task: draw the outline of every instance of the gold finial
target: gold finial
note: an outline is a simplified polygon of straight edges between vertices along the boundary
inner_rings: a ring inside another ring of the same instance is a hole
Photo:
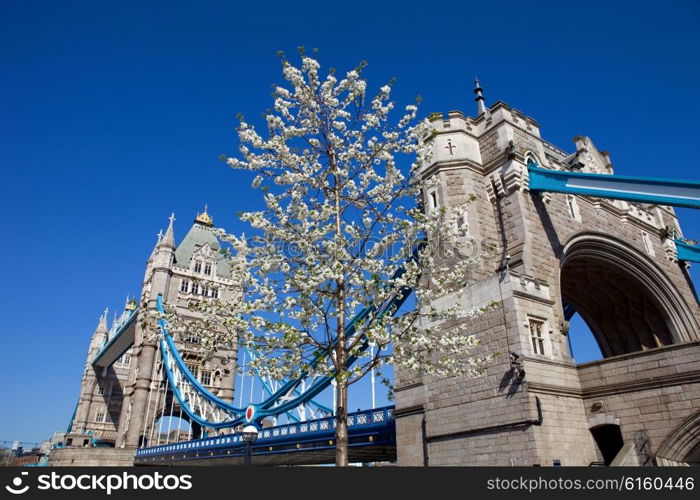
[[[195,222],[198,222],[203,224],[207,226],[212,226],[213,224],[213,218],[209,215],[207,211],[208,210],[208,206],[209,205],[205,204],[204,210],[202,213],[198,213]]]
[[[136,301],[135,299],[131,299],[127,304],[125,307],[125,310],[130,311],[136,309]]]

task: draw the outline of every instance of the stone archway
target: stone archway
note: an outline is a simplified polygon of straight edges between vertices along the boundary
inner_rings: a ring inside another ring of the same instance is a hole
[[[700,411],[688,418],[669,434],[659,447],[656,452],[657,461],[664,463],[685,463],[693,465],[700,465]]]
[[[163,444],[169,441],[178,441],[200,439],[203,435],[203,429],[201,425],[188,416],[186,412],[180,410],[180,406],[176,404],[171,411],[169,406],[158,411],[153,417],[146,427],[145,433],[140,438],[140,447],[144,447],[153,446],[157,443]],[[173,435],[167,436],[168,432]]]
[[[561,260],[560,289],[562,299],[577,311],[588,325],[605,357],[640,351],[691,340],[697,328],[695,319],[671,282],[656,265],[645,256],[625,243],[606,235],[590,233],[576,236],[567,243]]]

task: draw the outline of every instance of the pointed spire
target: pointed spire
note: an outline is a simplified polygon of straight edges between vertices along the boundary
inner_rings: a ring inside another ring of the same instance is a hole
[[[108,331],[107,320],[108,313],[109,309],[107,307],[100,317],[96,331],[105,332],[105,333]]]
[[[475,101],[477,102],[477,106],[478,116],[486,111],[483,94],[482,95],[483,89],[480,85],[479,79],[475,77],[475,86],[474,93],[476,94]]]
[[[157,241],[147,261],[147,263],[151,263],[153,260],[157,249],[163,237],[163,232],[161,228],[157,234]]]
[[[173,224],[175,220],[175,215],[176,214],[172,213],[169,219],[169,225],[164,236],[160,240],[157,247],[166,247],[175,248],[174,232],[173,228]]]

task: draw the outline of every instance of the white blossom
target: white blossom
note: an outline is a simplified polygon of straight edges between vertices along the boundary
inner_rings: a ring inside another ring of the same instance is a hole
[[[339,82],[331,73],[322,78],[318,61],[305,55],[299,68],[283,60],[284,84],[274,89],[274,110],[266,117],[267,133],[264,137],[243,119],[238,130],[239,154],[226,160],[232,168],[252,173],[252,187],[264,190],[265,209],[241,215],[253,230],[253,239],[219,233],[236,251],[228,257],[241,283],[241,292],[222,299],[198,302],[195,308],[204,318],[197,327],[209,346],[230,345],[238,341],[260,353],[247,367],[280,380],[308,373],[335,376],[339,384],[350,384],[386,363],[438,377],[478,374],[493,356],[480,351],[478,339],[466,332],[470,319],[494,305],[468,312],[457,306],[439,309],[433,305],[438,298],[464,288],[469,270],[479,259],[457,255],[445,237],[452,237],[466,207],[425,212],[420,208],[422,197],[438,180],[422,178],[420,167],[430,162],[430,123],[416,118],[418,107],[410,104],[392,126],[391,85],[382,86],[376,95],[367,99],[367,84],[361,77],[362,66],[348,72]],[[374,310],[353,333],[341,328],[366,307],[377,307],[409,290],[416,289],[416,304],[407,303],[398,311]],[[324,362],[313,364],[317,351],[325,354]],[[343,361],[354,354],[360,356],[353,366]],[[369,342],[376,347],[373,357],[365,350]]]

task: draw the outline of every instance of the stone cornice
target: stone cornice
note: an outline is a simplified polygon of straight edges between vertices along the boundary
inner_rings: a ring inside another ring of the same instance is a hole
[[[641,380],[629,382],[621,382],[603,386],[585,387],[581,389],[581,394],[583,398],[589,398],[628,393],[686,384],[693,383],[700,383],[700,370],[693,370],[693,371]]]
[[[422,386],[424,382],[421,381],[417,382],[400,387],[396,387],[393,392],[399,392],[411,389]]]
[[[640,357],[657,355],[661,352],[665,352],[693,347],[700,347],[700,340],[675,344],[674,344],[654,349],[623,354],[606,358],[599,360],[578,364],[577,369],[583,369],[593,367],[597,365],[603,365],[613,363],[617,361]]]
[[[425,414],[425,409],[422,404],[420,405],[416,405],[404,408],[395,408],[394,413],[395,418],[400,418],[414,415]]]
[[[458,160],[446,162],[434,162],[421,170],[421,175],[425,177],[429,177],[441,171],[462,170],[466,169],[474,172],[480,175],[483,175],[483,170],[481,166],[482,165],[463,159],[462,160]]]

